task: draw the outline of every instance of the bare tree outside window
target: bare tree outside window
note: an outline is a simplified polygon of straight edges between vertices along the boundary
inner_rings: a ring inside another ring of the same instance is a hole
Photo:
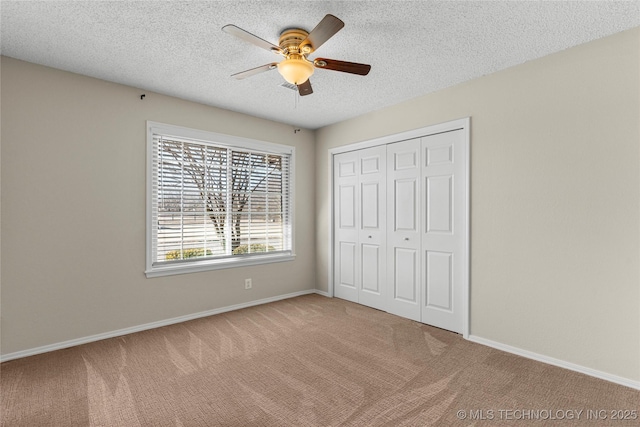
[[[236,150],[227,148],[162,138],[158,142],[158,240],[162,239],[158,259],[164,253],[167,260],[283,250],[283,194],[284,156]]]

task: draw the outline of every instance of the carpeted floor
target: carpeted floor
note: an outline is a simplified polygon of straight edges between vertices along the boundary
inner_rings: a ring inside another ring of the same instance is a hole
[[[3,426],[418,426],[548,425],[637,426],[640,420],[612,420],[615,415],[631,418],[634,410],[640,418],[640,391],[617,385],[475,344],[451,333],[342,300],[309,295],[13,361],[0,364],[1,421]]]

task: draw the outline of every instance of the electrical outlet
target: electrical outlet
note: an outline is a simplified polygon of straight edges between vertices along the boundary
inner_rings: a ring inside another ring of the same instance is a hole
[[[245,280],[245,289],[252,289],[252,279],[250,278],[246,279]]]

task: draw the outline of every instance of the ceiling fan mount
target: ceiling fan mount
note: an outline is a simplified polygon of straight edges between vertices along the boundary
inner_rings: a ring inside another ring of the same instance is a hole
[[[310,59],[306,57],[315,51],[344,26],[344,22],[332,15],[326,15],[311,32],[298,28],[288,28],[281,32],[278,46],[260,38],[234,25],[227,25],[222,28],[223,31],[262,48],[283,56],[284,60],[278,63],[275,62],[231,75],[237,79],[243,79],[276,68],[286,81],[297,86],[301,96],[312,94],[313,92],[309,78],[313,73],[315,68],[319,68],[366,76],[370,72],[371,65],[323,58]]]
[[[279,39],[279,43],[280,51],[284,53],[295,54],[302,54],[306,55],[310,54],[313,50],[310,44],[301,45],[302,42],[307,39],[309,33],[301,29],[294,28],[290,29],[287,29],[282,32]]]

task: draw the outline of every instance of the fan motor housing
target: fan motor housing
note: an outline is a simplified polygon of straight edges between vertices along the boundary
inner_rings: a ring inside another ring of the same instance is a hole
[[[310,53],[310,49],[309,52],[300,52],[300,44],[308,37],[308,32],[301,29],[293,28],[291,29],[287,29],[282,32],[279,39],[279,45],[282,50],[291,53],[295,54],[304,53]],[[309,50],[311,47],[309,45]]]

